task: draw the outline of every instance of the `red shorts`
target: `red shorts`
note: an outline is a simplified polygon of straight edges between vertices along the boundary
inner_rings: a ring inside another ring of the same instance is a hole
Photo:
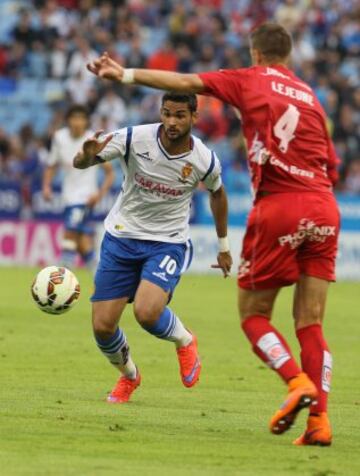
[[[330,193],[314,193],[310,192],[298,193],[273,193],[258,199],[249,215],[246,232],[244,238],[238,277],[238,284],[241,288],[253,290],[269,289],[293,284],[299,279],[299,275],[303,274],[331,281],[335,281],[335,265],[340,219],[339,213],[335,197]]]

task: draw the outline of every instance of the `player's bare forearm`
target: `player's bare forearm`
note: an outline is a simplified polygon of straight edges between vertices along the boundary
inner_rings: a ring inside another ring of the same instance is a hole
[[[158,89],[178,91],[180,92],[199,93],[204,91],[204,85],[199,75],[195,74],[184,74],[168,71],[144,69],[127,69],[112,59],[106,51],[101,56],[89,63],[87,67],[91,72],[101,78],[124,83],[142,85]]]
[[[210,194],[210,205],[212,213],[214,218],[217,235],[220,239],[227,236],[227,231],[228,219],[227,221],[228,213],[228,205],[227,196],[225,190],[222,185],[217,191]]]
[[[56,167],[55,165],[53,166],[49,166],[45,168],[43,176],[43,180],[42,184],[43,188],[51,188],[52,181],[56,171]]]
[[[200,93],[204,91],[204,85],[200,77],[196,74],[185,74],[158,70],[136,69],[134,71],[134,83],[137,84],[159,89],[191,93]]]
[[[217,264],[212,265],[211,267],[217,269],[221,269],[225,278],[230,274],[232,263],[232,259],[229,246],[229,242],[227,236],[227,225],[228,207],[227,196],[224,187],[222,186],[215,192],[210,194],[210,204],[215,223],[216,230],[219,240],[219,252],[217,256]]]

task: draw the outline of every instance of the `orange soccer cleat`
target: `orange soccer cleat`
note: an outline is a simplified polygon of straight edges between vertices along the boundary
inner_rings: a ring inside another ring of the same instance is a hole
[[[187,387],[191,387],[195,385],[199,379],[199,377],[201,370],[201,364],[197,348],[197,339],[195,335],[193,335],[193,339],[190,344],[184,346],[177,349],[178,361],[179,359],[180,372],[183,384]]]
[[[329,420],[327,414],[324,412],[317,415],[309,415],[307,422],[307,428],[305,432],[298,438],[292,443],[295,445],[300,446],[307,445],[330,446],[332,441],[332,434]]]
[[[123,375],[118,381],[112,392],[108,395],[107,400],[110,403],[127,403],[129,400],[132,394],[141,383],[141,377],[139,372],[137,371],[136,379],[130,379]]]
[[[277,412],[275,413],[270,422],[270,431],[275,434],[281,434],[290,429],[294,422],[299,411],[307,407],[316,400],[318,393],[315,385],[306,374],[302,372],[288,382],[288,394],[285,401]]]

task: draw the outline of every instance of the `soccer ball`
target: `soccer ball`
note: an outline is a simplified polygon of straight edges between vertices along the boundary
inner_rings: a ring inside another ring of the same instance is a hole
[[[50,266],[41,270],[37,275],[31,287],[32,296],[35,302],[42,311],[51,314],[63,314],[73,307],[78,300],[80,293],[80,285],[75,275],[68,269],[64,267]]]

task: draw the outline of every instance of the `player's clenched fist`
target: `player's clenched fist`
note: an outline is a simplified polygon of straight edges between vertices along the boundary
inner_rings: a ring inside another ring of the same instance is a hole
[[[88,70],[94,74],[102,78],[117,81],[121,81],[123,77],[124,72],[124,68],[116,62],[112,60],[107,52],[104,52],[101,56],[92,62],[87,65]]]

